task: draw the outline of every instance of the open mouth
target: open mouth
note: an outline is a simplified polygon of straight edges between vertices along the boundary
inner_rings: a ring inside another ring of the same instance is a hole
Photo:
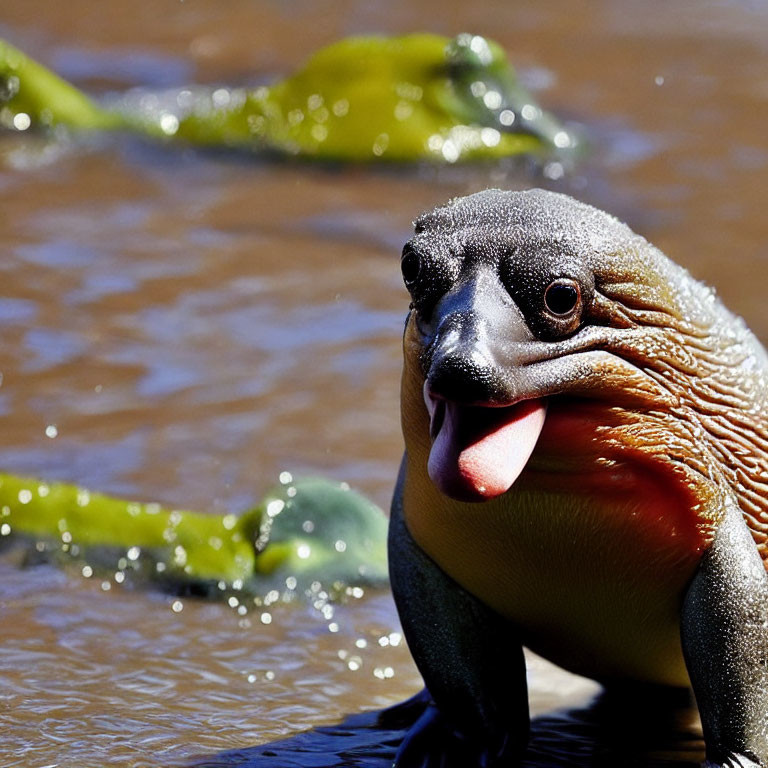
[[[513,405],[500,407],[465,405],[433,396],[425,384],[424,397],[430,417],[430,431],[432,443],[428,464],[429,476],[442,493],[462,501],[484,501],[495,497],[509,490],[524,468],[535,446],[544,424],[546,413],[546,401],[542,398],[523,400]]]

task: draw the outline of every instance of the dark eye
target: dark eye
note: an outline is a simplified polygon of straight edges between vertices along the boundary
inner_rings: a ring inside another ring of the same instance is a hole
[[[581,291],[579,285],[575,281],[567,279],[560,279],[552,282],[547,288],[544,295],[544,299],[546,307],[551,313],[557,316],[562,317],[570,314],[578,307],[581,300]]]
[[[421,258],[416,252],[409,248],[403,252],[401,263],[401,268],[403,277],[406,287],[410,289],[416,282],[419,276],[421,269]]]

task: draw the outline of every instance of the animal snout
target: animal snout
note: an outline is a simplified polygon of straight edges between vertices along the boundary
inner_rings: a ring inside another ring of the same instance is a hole
[[[428,391],[433,396],[465,404],[489,404],[502,399],[503,388],[500,373],[490,358],[478,350],[468,353],[450,352],[432,357],[426,379]]]

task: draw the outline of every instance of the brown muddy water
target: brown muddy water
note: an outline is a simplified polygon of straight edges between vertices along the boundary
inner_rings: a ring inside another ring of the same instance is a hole
[[[499,39],[543,104],[582,125],[593,151],[571,175],[536,176],[514,164],[468,168],[333,168],[160,148],[123,138],[69,145],[30,136],[0,136],[0,270],[1,468],[186,508],[239,511],[254,503],[284,470],[344,479],[386,507],[401,450],[398,416],[399,337],[408,300],[399,277],[398,254],[415,214],[452,196],[491,186],[522,188],[536,184],[563,191],[614,212],[717,289],[766,341],[765,279],[768,256],[768,11],[762,2],[635,0],[459,3],[378,0],[317,3],[311,0],[189,0],[185,2],[2,0],[0,34],[94,93],[206,83],[264,82],[297,66],[311,50],[347,34],[476,31]],[[0,766],[29,768],[174,765],[207,755],[207,765],[297,766],[388,765],[393,751],[386,735],[370,737],[356,757],[333,757],[353,737],[323,733],[302,742],[294,734],[402,700],[420,687],[387,592],[370,592],[330,608],[317,599],[241,612],[225,603],[181,599],[46,565],[20,568],[14,552],[0,556]],[[660,730],[635,713],[606,719],[591,703],[597,687],[533,660],[530,674],[535,736],[527,765],[695,765],[702,757],[699,726],[688,711],[672,729]],[[280,749],[247,749],[282,738]]]

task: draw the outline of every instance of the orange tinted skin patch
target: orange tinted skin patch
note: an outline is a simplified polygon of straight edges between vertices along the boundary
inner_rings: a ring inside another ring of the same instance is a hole
[[[622,442],[606,441],[606,437],[623,426],[627,418],[626,412],[583,401],[560,400],[554,397],[534,456],[521,480],[521,488],[544,492],[553,485],[564,491],[597,499],[612,500],[617,507],[628,509],[638,524],[638,545],[653,551],[674,550],[697,560],[715,536],[713,521],[701,517],[699,510],[712,507],[713,490],[689,471],[687,467],[662,456],[646,454],[640,438],[629,439],[624,434]]]

